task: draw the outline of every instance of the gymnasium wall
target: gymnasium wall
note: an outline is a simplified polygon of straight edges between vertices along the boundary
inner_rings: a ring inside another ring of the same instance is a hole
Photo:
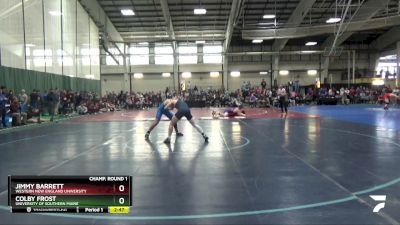
[[[165,90],[166,86],[173,89],[173,80],[172,76],[168,78],[164,78],[156,74],[145,74],[143,79],[137,79],[131,78],[132,90],[144,92],[147,91],[154,91]],[[250,81],[251,85],[260,86],[262,79],[265,79],[269,88],[270,82],[270,75],[260,75],[259,73],[251,72],[242,72],[240,77],[228,77],[228,86],[229,90],[234,90],[240,88],[244,80],[245,82]],[[222,73],[219,78],[210,78],[208,74],[205,73],[201,74],[193,74],[191,79],[186,79],[186,85],[189,80],[193,89],[195,85],[202,88],[208,88],[219,89],[222,85]],[[124,89],[124,79],[122,74],[108,74],[101,76],[102,94],[113,91],[118,92]],[[310,76],[305,72],[293,72],[287,76],[280,76],[280,84],[286,84],[290,80],[294,81],[296,80],[300,80],[300,85],[310,85],[315,83],[315,79],[319,76]],[[342,83],[341,79],[333,79],[331,83]],[[332,77],[336,78],[340,76],[333,75]],[[129,80],[125,81],[129,83]]]
[[[251,84],[259,86],[263,77],[266,81],[268,86],[270,85],[270,74],[264,75],[260,75],[259,71],[268,71],[269,65],[266,63],[233,63],[228,66],[228,71],[241,71],[241,77],[231,77],[228,73],[228,90],[234,90],[241,87],[243,81],[250,81]],[[144,76],[142,79],[131,79],[133,91],[165,90],[165,87],[173,88],[174,84],[172,74],[170,78],[163,78],[160,73],[167,71],[172,73],[169,68],[147,66],[149,69],[145,70],[146,66],[137,67],[130,68],[133,72],[152,71],[147,73],[143,72]],[[222,85],[222,71],[217,68],[205,68],[200,64],[195,67],[185,66],[182,71],[192,71],[192,77],[188,80],[194,88],[195,84],[199,87],[206,88],[210,87],[219,89]],[[299,80],[301,85],[309,85],[314,84],[319,75],[311,76],[307,74],[307,68],[312,69],[318,69],[319,65],[314,62],[283,62],[281,67],[290,70],[290,74],[286,76],[278,75],[277,82],[284,85],[290,80]],[[124,83],[128,83],[130,79],[124,81],[123,72],[123,66],[103,66],[101,71],[106,71],[107,74],[101,74],[102,92],[104,94],[108,91],[118,91],[122,90],[129,91],[129,84],[124,88]],[[340,78],[344,70],[339,70],[342,65],[345,69],[347,65],[336,63],[332,65],[332,69],[329,74],[332,74],[332,83],[348,83]],[[210,78],[209,71],[220,71],[220,78]],[[357,66],[368,66],[365,64],[361,63]],[[193,72],[196,71],[201,71],[203,68],[204,72]],[[329,77],[328,82],[331,81]]]
[[[131,80],[132,90],[135,91],[145,92],[148,91],[164,91],[166,87],[173,89],[174,86],[173,81],[173,77],[165,78],[158,74],[145,74],[143,79],[134,79],[132,75]],[[102,75],[101,78],[102,94],[104,94],[108,91],[109,92],[118,92],[124,89],[124,82],[128,82],[129,83],[129,78],[125,81],[124,80],[123,74],[111,74],[106,75]],[[204,88],[210,87],[214,89],[218,89],[222,87],[222,82],[221,78],[210,78],[209,74],[193,73],[191,78],[185,80],[187,85],[189,80],[192,87],[196,86]],[[129,84],[126,86],[129,87]]]

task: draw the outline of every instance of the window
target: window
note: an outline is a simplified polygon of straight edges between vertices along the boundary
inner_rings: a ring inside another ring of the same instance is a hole
[[[46,50],[40,49],[35,49],[32,51],[33,57],[33,63],[35,67],[39,67],[52,66],[52,61],[53,63],[52,56],[52,50],[50,49],[44,49]]]
[[[116,62],[115,61],[112,56],[108,55],[106,57],[106,65],[119,65],[123,65],[123,57],[119,55],[114,55],[115,59],[119,62],[119,64]]]
[[[204,46],[203,49],[204,54],[203,59],[203,63],[222,63],[222,45],[211,45],[207,46]]]
[[[381,57],[380,56],[378,64],[376,67],[377,76],[378,75],[380,75],[383,79],[388,78],[388,79],[392,79],[396,78],[397,72],[397,56],[395,55],[389,55]]]
[[[134,46],[129,48],[130,58],[130,64],[133,65],[145,65],[149,64],[149,49],[148,45],[142,45],[144,46],[139,45],[138,46]]]
[[[106,54],[106,65],[123,65],[124,64],[123,60],[123,56],[121,54],[120,56],[120,51],[116,48],[109,48],[108,50],[115,58],[119,63],[119,64],[116,62],[115,61],[112,56],[107,53]]]
[[[172,46],[155,46],[155,55],[156,53],[155,60],[155,64],[157,64],[172,65],[174,61],[173,53],[173,49]]]
[[[376,70],[377,74],[379,74],[384,80],[387,76],[387,78],[391,79],[395,78],[394,74],[397,74],[397,63],[393,62],[379,62],[377,67]]]
[[[197,64],[197,55],[195,55],[195,53],[197,53],[197,46],[179,46],[179,50],[178,48],[179,54],[179,63],[182,64]],[[184,55],[186,54],[194,54],[194,55]]]
[[[81,57],[82,65],[85,66],[90,66],[91,62],[90,61],[90,49],[87,47],[80,49]]]

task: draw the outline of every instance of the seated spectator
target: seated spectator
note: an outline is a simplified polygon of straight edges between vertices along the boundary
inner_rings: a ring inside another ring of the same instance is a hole
[[[83,103],[78,106],[77,109],[77,113],[80,115],[84,115],[88,113],[88,108],[86,107],[86,103],[83,102]]]
[[[13,97],[13,100],[12,98],[10,106],[10,110],[12,117],[12,126],[19,126],[21,123],[20,106],[19,102],[17,97]]]
[[[255,95],[253,94],[255,93],[252,93],[249,99],[250,107],[256,107],[257,99]]]
[[[27,112],[27,119],[31,119],[32,118],[37,117],[37,122],[39,123],[41,122],[40,117],[40,113],[41,115],[40,109],[37,107],[35,107],[29,106]]]
[[[269,99],[266,95],[262,94],[258,99],[259,108],[260,107],[265,108],[270,107],[270,103]]]
[[[12,115],[12,125],[14,126],[18,126],[22,124],[26,124],[27,122],[27,113],[23,112],[21,112],[21,108],[20,106],[19,99],[16,97],[14,97],[10,105],[10,111]]]
[[[296,104],[297,93],[295,91],[291,91],[293,92],[290,92],[289,103],[290,106],[295,106]]]

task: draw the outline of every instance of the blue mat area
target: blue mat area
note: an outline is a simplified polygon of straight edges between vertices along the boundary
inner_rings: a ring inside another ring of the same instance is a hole
[[[400,130],[400,108],[390,108],[389,111],[384,111],[383,106],[371,105],[356,105],[342,106],[344,105],[328,106],[323,105],[321,106],[297,106],[289,108],[291,111],[300,112],[307,114],[314,115],[318,115],[322,117],[332,118],[338,120],[358,123],[371,125],[389,129]]]

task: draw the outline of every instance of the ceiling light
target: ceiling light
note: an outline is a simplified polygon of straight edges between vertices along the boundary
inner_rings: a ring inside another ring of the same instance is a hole
[[[182,74],[182,78],[191,78],[192,76],[191,72],[183,72]]]
[[[317,70],[308,70],[307,73],[308,75],[313,76],[317,75]]]
[[[53,16],[60,16],[63,14],[59,11],[49,11],[49,14]]]
[[[309,46],[313,46],[317,45],[317,42],[308,42],[304,45]]]
[[[125,16],[131,16],[135,15],[134,11],[131,9],[121,9],[121,14]]]
[[[218,78],[220,74],[218,73],[220,72],[210,72],[210,77],[213,78]]]
[[[233,71],[230,73],[231,77],[240,77],[240,71]]]
[[[335,16],[334,18],[330,18],[325,22],[328,23],[336,23],[341,21],[341,18],[337,18]]]
[[[37,45],[32,44],[28,44],[30,43],[24,45],[27,47],[35,47]]]
[[[279,74],[283,76],[287,76],[289,73],[289,71],[287,70],[281,70],[280,69]]]
[[[143,73],[134,73],[134,79],[142,79],[143,77]]]
[[[194,9],[194,14],[199,15],[201,15],[206,14],[207,10],[203,8],[198,8]]]
[[[391,60],[391,59],[395,60],[397,58],[396,55],[388,55],[386,56],[381,57],[378,59],[383,60]]]
[[[196,44],[205,44],[205,41],[196,41]]]
[[[260,75],[267,75],[269,73],[267,71],[264,71],[260,72]]]
[[[269,23],[264,22],[260,22],[256,24],[261,25],[277,25],[280,23],[272,22],[267,22]]]
[[[171,74],[169,73],[162,73],[162,77],[163,77],[167,78],[171,76]]]
[[[309,50],[304,50],[299,52],[302,52],[300,53],[308,54],[317,53],[317,51]]]
[[[275,19],[276,17],[276,15],[270,14],[265,14],[267,15],[263,15],[263,19]]]
[[[255,39],[257,40],[253,40],[252,43],[262,43],[264,41],[260,39]]]

